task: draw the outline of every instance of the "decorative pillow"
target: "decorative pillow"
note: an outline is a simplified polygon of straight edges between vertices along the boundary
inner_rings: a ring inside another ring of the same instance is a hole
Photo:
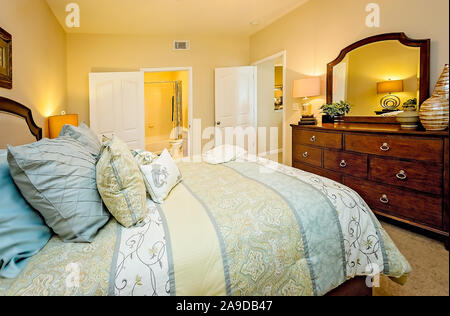
[[[156,159],[149,165],[140,165],[141,171],[143,175],[147,190],[149,193],[153,201],[157,203],[162,204],[174,187],[182,181],[182,176],[178,168],[170,154],[167,150],[164,150],[160,157]]]
[[[40,215],[25,201],[14,183],[9,171],[9,167],[7,163],[7,150],[0,150],[0,195],[1,199],[0,208],[0,278],[16,278],[24,268],[32,256],[38,253],[47,243],[51,237],[51,231],[45,224]]]
[[[203,160],[208,163],[214,165],[221,164],[236,160],[246,155],[247,151],[240,147],[231,145],[221,145],[207,152],[203,156]]]
[[[96,160],[88,150],[79,142],[69,137],[60,137],[51,141],[47,139],[28,145],[8,148],[8,161],[12,177],[29,204],[43,216],[48,226],[65,242],[91,242],[99,231],[108,221],[110,217],[104,206],[97,190],[95,165]]]
[[[101,156],[97,164],[97,185],[104,202],[111,213],[119,223],[128,228],[137,224],[144,220],[147,215],[145,185],[137,163],[127,145],[115,136],[111,139],[105,139],[102,150]]]
[[[151,152],[139,150],[135,150],[131,152],[135,158],[136,162],[137,160],[138,165],[147,165],[151,164],[154,160],[158,158],[158,155],[155,154]]]
[[[97,136],[86,124],[83,123],[77,127],[70,125],[64,125],[59,136],[69,136],[77,140],[84,145],[86,149],[90,151],[94,156],[98,157],[100,153],[101,149],[101,144]]]

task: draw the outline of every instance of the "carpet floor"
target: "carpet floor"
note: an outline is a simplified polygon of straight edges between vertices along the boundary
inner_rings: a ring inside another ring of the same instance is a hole
[[[401,286],[386,277],[381,277],[380,287],[374,290],[374,296],[449,296],[449,253],[445,248],[443,242],[410,231],[384,222],[382,222],[382,225],[391,237],[401,252],[411,264],[413,271],[405,285]]]

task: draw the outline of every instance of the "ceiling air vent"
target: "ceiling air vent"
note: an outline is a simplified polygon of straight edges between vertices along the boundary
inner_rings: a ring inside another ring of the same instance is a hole
[[[175,41],[174,44],[174,50],[177,51],[186,51],[190,50],[190,41]]]

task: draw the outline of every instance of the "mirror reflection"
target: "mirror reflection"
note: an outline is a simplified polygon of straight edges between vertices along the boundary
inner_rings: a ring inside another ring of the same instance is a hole
[[[420,67],[420,48],[406,46],[395,40],[390,40],[369,44],[358,48],[347,54],[344,60],[333,68],[333,102],[345,101],[352,105],[349,116],[356,116],[395,115],[399,111],[403,111],[403,105],[415,99],[419,99]]]

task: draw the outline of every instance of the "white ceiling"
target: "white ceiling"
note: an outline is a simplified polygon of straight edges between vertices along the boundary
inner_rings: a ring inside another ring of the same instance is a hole
[[[61,24],[68,33],[122,34],[218,34],[251,35],[298,7],[309,0],[46,0],[50,7]],[[68,3],[78,3],[80,7],[81,28],[67,28],[65,21],[67,15],[65,8]],[[252,25],[252,21],[257,21],[258,25]]]

